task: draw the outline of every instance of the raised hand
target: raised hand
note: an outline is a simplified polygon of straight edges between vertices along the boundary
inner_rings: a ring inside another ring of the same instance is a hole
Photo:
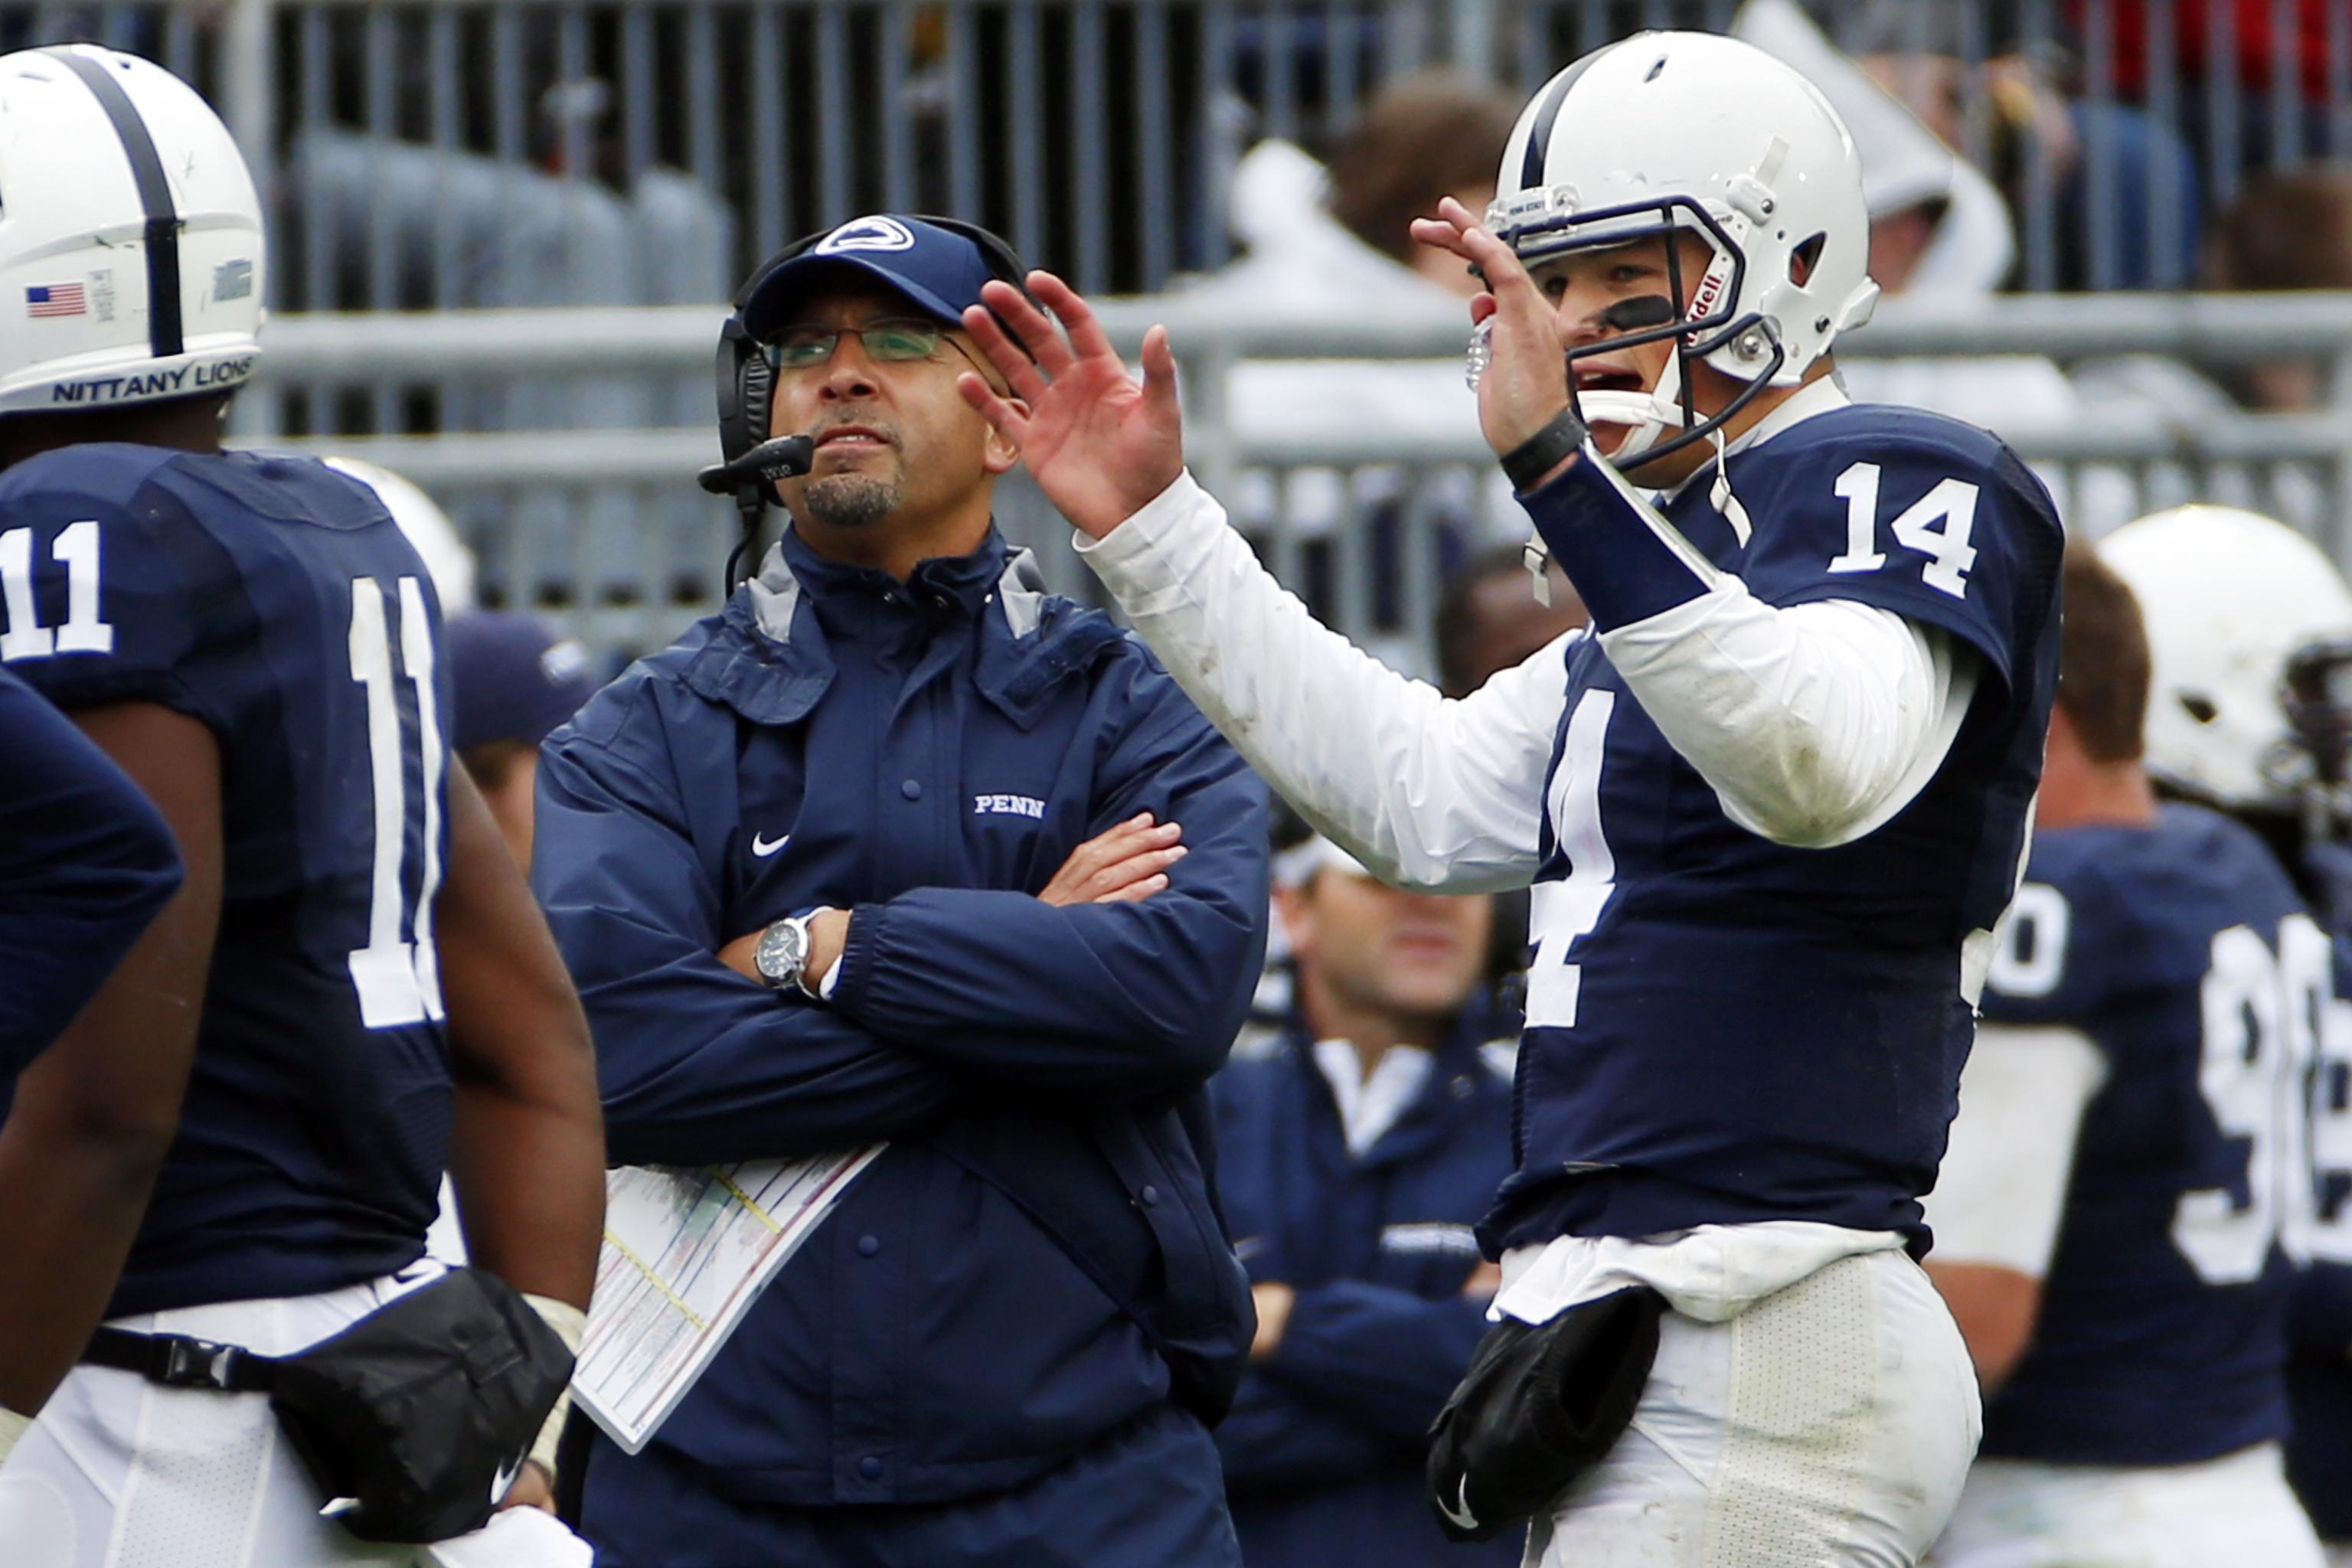
[[[1482,431],[1498,457],[1517,448],[1570,405],[1565,352],[1555,312],[1515,253],[1484,226],[1464,205],[1450,197],[1441,200],[1438,217],[1413,220],[1410,230],[1414,240],[1457,256],[1479,269],[1488,290],[1470,300],[1473,324],[1492,320],[1491,357],[1477,388]]]
[[[968,403],[1020,447],[1024,463],[1045,496],[1074,526],[1097,540],[1169,487],[1184,466],[1174,363],[1164,327],[1153,326],[1143,342],[1143,384],[1133,382],[1087,304],[1067,284],[1049,272],[1030,272],[1028,288],[1068,329],[1066,342],[1049,319],[1011,285],[992,280],[982,289],[987,306],[967,309],[962,322],[1013,390],[1012,400],[1000,395],[977,374],[963,374],[958,386]]]

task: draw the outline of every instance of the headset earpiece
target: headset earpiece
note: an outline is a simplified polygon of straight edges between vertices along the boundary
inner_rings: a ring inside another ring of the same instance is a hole
[[[752,340],[739,316],[731,317],[722,329],[716,366],[719,420],[722,460],[730,464],[770,437],[774,374],[762,346]],[[762,503],[782,504],[772,485],[762,485]]]

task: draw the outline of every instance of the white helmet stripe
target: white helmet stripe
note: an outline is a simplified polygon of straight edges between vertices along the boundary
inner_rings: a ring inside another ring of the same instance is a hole
[[[176,357],[184,352],[179,247],[180,224],[161,159],[149,131],[129,96],[101,65],[63,46],[43,50],[68,67],[93,93],[122,142],[145,216],[145,249],[152,353],[159,360]]]

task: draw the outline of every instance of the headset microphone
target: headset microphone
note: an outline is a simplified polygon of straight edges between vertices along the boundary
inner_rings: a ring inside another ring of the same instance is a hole
[[[759,521],[774,481],[805,475],[814,464],[814,437],[805,434],[772,437],[721,463],[702,468],[696,477],[701,489],[715,495],[732,495],[742,517],[742,531],[723,567],[724,592],[731,595],[738,583],[738,567],[743,563],[757,535]]]
[[[731,460],[702,468],[696,478],[700,488],[713,495],[730,495],[745,487],[757,486],[807,474],[813,463],[814,439],[809,435],[793,435],[765,440]]]

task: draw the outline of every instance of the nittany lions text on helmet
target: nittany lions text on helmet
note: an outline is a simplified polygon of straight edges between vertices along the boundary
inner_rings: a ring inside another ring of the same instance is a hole
[[[262,216],[253,180],[225,124],[192,89],[152,62],[91,45],[17,51],[0,58],[0,306],[13,325],[0,339],[0,414],[110,406],[224,391],[245,382],[257,364],[266,274]]]
[[[1646,331],[1607,338],[1569,356],[1672,336],[1678,353],[1651,391],[1574,393],[1582,419],[1633,426],[1611,460],[1627,468],[1711,434],[1754,393],[1705,420],[1690,407],[1688,363],[1696,359],[1753,388],[1796,385],[1840,333],[1867,321],[1879,291],[1867,276],[1868,226],[1858,153],[1845,127],[1819,90],[1797,71],[1751,45],[1709,33],[1646,33],[1589,54],[1552,78],[1525,109],[1507,146],[1486,224],[1531,268],[1563,253],[1686,230],[1704,238],[1713,257],[1699,277],[1676,279],[1672,320]]]

